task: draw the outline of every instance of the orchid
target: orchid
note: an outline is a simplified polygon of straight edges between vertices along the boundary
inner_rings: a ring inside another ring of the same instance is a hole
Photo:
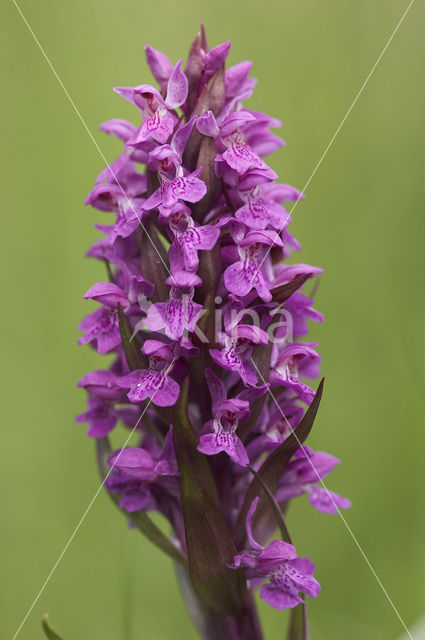
[[[297,451],[293,460],[289,463],[280,480],[276,496],[277,500],[283,503],[299,495],[306,493],[312,506],[323,513],[336,513],[338,508],[347,508],[352,505],[349,500],[331,491],[325,489],[319,485],[323,478],[331,472],[335,466],[341,463],[338,459],[324,452],[314,452],[310,447],[304,446],[302,451]]]
[[[275,608],[280,609],[292,608],[305,601],[299,596],[301,592],[315,598],[320,591],[320,585],[313,576],[315,567],[308,558],[299,558],[293,545],[281,540],[272,541],[266,548],[257,543],[252,534],[252,519],[258,503],[258,497],[253,502],[249,510],[246,523],[248,540],[251,549],[235,556],[232,566],[234,568],[245,567],[247,576],[251,578],[268,578],[269,582],[261,587],[260,596],[269,604]]]
[[[211,370],[207,368],[205,374],[211,397],[213,420],[208,422],[202,430],[207,432],[200,436],[198,450],[207,455],[215,455],[224,450],[235,463],[246,467],[249,463],[248,455],[242,442],[236,433],[238,423],[249,415],[249,403],[247,399],[242,399],[241,395],[233,399],[227,399],[227,393],[224,384]],[[256,392],[251,392],[251,399]],[[260,389],[260,395],[264,390]],[[212,426],[213,431],[209,432]]]
[[[97,307],[82,320],[80,342],[112,356],[110,367],[89,372],[77,384],[87,392],[88,408],[75,419],[88,424],[88,436],[96,442],[98,466],[107,491],[131,524],[180,565],[179,578],[201,637],[210,640],[259,640],[263,637],[252,594],[261,583],[260,596],[272,607],[292,610],[290,640],[308,639],[305,596],[315,599],[320,590],[312,561],[299,557],[287,531],[286,514],[292,499],[305,493],[316,510],[330,514],[350,506],[349,500],[324,488],[323,479],[340,461],[303,444],[312,427],[322,395],[323,380],[316,390],[304,380],[318,378],[321,360],[315,343],[307,341],[308,322],[322,322],[308,289],[321,268],[286,260],[301,248],[288,229],[292,219],[284,204],[303,200],[304,193],[285,183],[279,183],[277,174],[263,159],[285,143],[269,129],[281,126],[279,120],[245,106],[255,87],[250,61],[226,67],[230,41],[209,49],[203,27],[191,46],[187,62],[172,63],[166,55],[147,45],[146,60],[159,87],[144,84],[114,89],[135,108],[137,124],[114,118],[99,128],[123,143],[121,155],[100,173],[85,202],[108,218],[107,223],[94,225],[102,236],[86,253],[105,265],[107,277],[90,287],[84,297]],[[167,519],[172,533],[168,536],[149,516],[154,510]],[[112,451],[109,435],[118,443],[123,425],[127,437],[123,445]],[[269,542],[278,528],[279,538]]]

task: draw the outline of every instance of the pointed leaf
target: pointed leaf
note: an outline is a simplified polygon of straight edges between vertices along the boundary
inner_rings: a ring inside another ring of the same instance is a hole
[[[209,48],[207,43],[205,26],[202,22],[200,26],[201,28],[200,34],[201,36],[201,46],[204,51],[207,52],[209,51]]]
[[[305,603],[301,603],[290,611],[290,619],[288,631],[288,640],[308,640],[308,627],[306,605]],[[260,475],[250,466],[251,472],[262,487],[271,505],[277,524],[279,528],[282,540],[292,545],[292,541],[285,523],[283,514],[280,507],[269,488],[262,480]]]
[[[310,635],[308,625],[306,604],[304,603],[298,605],[292,609],[290,615],[290,619],[288,631],[287,640],[309,640]]]
[[[154,302],[167,300],[168,296],[169,288],[166,284],[166,278],[170,275],[167,252],[159,237],[155,224],[150,220],[145,224],[140,242],[142,272],[145,279],[154,284],[155,288],[154,293],[151,299]]]
[[[173,423],[174,444],[181,477],[181,494],[190,577],[196,591],[210,607],[227,615],[235,614],[246,599],[246,585],[243,571],[230,569],[228,565],[232,563],[236,551],[229,531],[217,507],[217,499],[214,480],[206,457],[197,450],[198,440],[187,415],[188,377],[183,384]]]
[[[128,516],[129,521],[133,523],[140,532],[167,555],[174,560],[184,565],[187,565],[187,560],[182,553],[159,528],[144,511],[137,511]]]
[[[252,361],[256,370],[259,374],[261,382],[268,382],[270,370],[270,362],[273,344],[271,340],[269,340],[268,344],[257,346],[251,358]],[[238,429],[238,435],[243,442],[246,441],[252,428],[256,422],[267,398],[266,392],[250,405],[250,415],[243,421],[242,421]]]
[[[131,522],[154,544],[169,556],[181,564],[186,565],[186,559],[181,552],[157,526],[144,511],[137,511],[129,514],[124,510],[119,507],[119,495],[108,492],[108,494],[117,507],[127,518]],[[108,437],[104,437],[96,440],[96,454],[98,466],[101,478],[104,481],[110,471],[110,468],[107,461],[112,452]]]
[[[133,331],[130,326],[125,316],[122,306],[118,303],[118,315],[119,325],[122,343],[128,366],[129,366],[130,370],[143,369],[147,367],[147,360],[145,356],[141,351],[142,341],[140,337],[140,331],[133,335]]]
[[[149,198],[160,186],[160,181],[157,172],[154,171],[148,168],[146,173],[147,179],[147,198]]]
[[[187,376],[181,385],[181,391],[177,403],[173,408],[173,436],[176,455],[179,454],[182,462],[186,462],[190,469],[191,473],[195,476],[196,480],[210,497],[214,504],[218,507],[219,501],[215,482],[211,470],[208,458],[197,450],[198,440],[187,413],[187,407],[189,383]]]
[[[229,615],[238,610],[244,588],[244,579],[243,572],[228,567],[237,553],[226,525],[220,514],[209,496],[196,481],[188,466],[183,462],[180,467],[182,479],[181,492],[188,554],[189,570],[192,582],[197,592],[213,609]]]
[[[62,639],[57,633],[52,630],[49,624],[48,618],[48,614],[45,614],[42,619],[42,627],[46,636],[49,640],[62,640]]]
[[[307,274],[305,275],[298,276],[291,281],[275,288],[270,291],[272,295],[272,301],[277,303],[282,304],[294,293],[301,287],[303,286],[308,279],[312,277],[313,274]],[[257,297],[251,304],[251,306],[263,304],[262,298]]]
[[[301,603],[291,610],[288,632],[288,640],[308,640],[308,626],[306,604]],[[271,505],[277,524],[279,528],[282,540],[292,545],[292,541],[285,523],[283,515],[279,505],[273,495],[268,486],[262,480],[260,475],[250,466],[250,470],[262,487]]]
[[[268,487],[263,481],[260,476],[251,465],[249,469],[256,479],[261,486],[267,497],[269,501],[273,511],[282,539],[287,543],[292,544],[290,536],[285,523],[284,518],[279,505]]]
[[[315,419],[322,395],[324,379],[322,379],[312,402],[296,429],[280,446],[275,449],[265,461],[257,473],[261,478],[264,484],[268,486],[273,494],[276,490],[279,478],[284,471],[288,463],[302,443],[304,442],[310,432]],[[263,489],[255,477],[254,477],[246,493],[244,501],[235,529],[235,533],[234,537],[237,548],[243,548],[246,536],[245,523],[247,514],[250,506],[255,497],[259,496],[263,493]]]

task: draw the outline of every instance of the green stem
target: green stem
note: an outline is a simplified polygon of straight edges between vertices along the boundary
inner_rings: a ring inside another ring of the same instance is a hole
[[[254,600],[251,594],[247,593],[246,602],[242,603],[239,614],[227,616],[215,611],[204,602],[197,594],[193,588],[187,570],[180,565],[175,565],[178,581],[187,609],[196,628],[202,640],[262,640],[262,635]]]

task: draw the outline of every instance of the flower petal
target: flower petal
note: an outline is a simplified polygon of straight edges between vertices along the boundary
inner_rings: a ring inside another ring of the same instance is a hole
[[[173,109],[182,106],[187,99],[188,89],[188,81],[186,76],[181,69],[182,64],[182,60],[180,60],[173,69],[169,78],[167,88],[167,95],[165,103],[167,107]]]

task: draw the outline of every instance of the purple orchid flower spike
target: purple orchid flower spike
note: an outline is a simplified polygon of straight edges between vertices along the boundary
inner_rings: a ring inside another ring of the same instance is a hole
[[[106,217],[94,226],[102,235],[86,254],[100,262],[107,277],[90,288],[84,297],[99,305],[82,320],[80,342],[112,355],[111,366],[86,373],[77,384],[87,393],[87,408],[75,420],[88,425],[87,435],[95,441],[98,467],[108,489],[135,529],[181,565],[179,575],[195,609],[205,618],[197,627],[207,629],[208,640],[263,640],[252,591],[261,582],[260,597],[277,609],[303,607],[304,594],[316,598],[320,589],[310,559],[298,557],[276,509],[305,493],[315,509],[329,514],[351,505],[347,499],[324,488],[322,479],[340,462],[330,454],[310,449],[303,441],[321,400],[322,386],[304,382],[318,377],[321,357],[307,336],[310,322],[322,322],[323,315],[313,307],[311,279],[322,273],[320,268],[287,260],[301,247],[290,231],[292,219],[284,205],[301,201],[306,195],[279,178],[264,158],[286,144],[273,130],[282,125],[278,119],[244,105],[256,87],[249,60],[228,67],[229,40],[210,48],[203,26],[191,45],[187,61],[171,62],[165,54],[146,45],[146,58],[157,85],[145,84],[116,88],[116,92],[138,109],[142,118],[136,123],[117,118],[103,123],[99,129],[123,145],[117,158],[100,172],[85,202]],[[291,637],[307,640],[306,613],[290,615]],[[109,438],[120,438],[119,423],[131,432],[132,441],[113,452]],[[170,525],[170,537],[150,519],[151,512],[160,513]],[[278,524],[285,539],[261,546],[275,534]],[[294,453],[294,430],[304,444]]]
[[[307,558],[299,558],[293,545],[281,540],[276,540],[270,543],[267,547],[263,547],[255,541],[252,532],[252,520],[259,501],[258,497],[253,501],[249,510],[246,523],[248,538],[251,548],[247,551],[236,555],[231,566],[235,569],[242,567],[246,568],[247,578],[268,578],[270,582],[261,586],[260,597],[273,607],[279,609],[292,608],[305,601],[300,597],[300,592],[312,598],[317,597],[320,591],[320,585],[314,577],[315,565]]]

